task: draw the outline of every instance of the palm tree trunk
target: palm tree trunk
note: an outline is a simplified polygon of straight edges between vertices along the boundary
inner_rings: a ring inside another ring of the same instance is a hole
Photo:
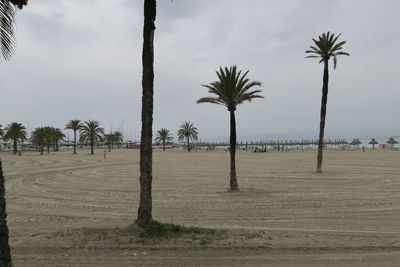
[[[13,140],[13,151],[15,155],[17,152],[17,140],[15,137]]]
[[[138,213],[137,224],[141,227],[146,227],[152,223],[152,141],[153,111],[154,74],[153,66],[154,64],[154,37],[156,13],[156,0],[144,0],[144,17],[143,40],[142,63],[143,67],[142,80],[142,89],[143,93],[142,100],[142,126],[141,133],[140,156],[140,199]]]
[[[165,151],[166,142],[164,140],[163,143],[163,151]]]
[[[190,140],[188,136],[187,139],[187,151],[190,152],[191,151],[190,144]]]
[[[44,147],[42,145],[40,149],[41,155],[43,155],[44,149]]]
[[[76,154],[76,130],[74,130],[74,150],[73,154]]]
[[[318,146],[317,167],[317,171],[318,173],[322,173],[322,168],[323,152],[324,142],[323,144],[324,138],[325,123],[327,104],[328,92],[329,72],[329,68],[328,61],[324,61],[324,66],[323,82],[322,93],[321,107],[320,118],[320,129]]]
[[[92,137],[90,141],[91,151],[92,156],[94,153],[94,141]]]
[[[235,115],[234,111],[230,111],[230,189],[231,191],[235,191],[239,190],[237,180],[235,164],[236,146],[236,126]]]
[[[11,267],[12,265],[10,250],[9,241],[9,232],[7,224],[6,202],[5,195],[5,180],[3,174],[2,167],[2,163],[0,159],[0,266]]]
[[[50,149],[50,143],[47,143],[47,152],[49,155]]]

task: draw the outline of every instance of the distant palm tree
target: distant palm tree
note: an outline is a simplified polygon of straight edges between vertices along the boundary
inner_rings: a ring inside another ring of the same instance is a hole
[[[305,51],[306,53],[313,54],[306,57],[307,58],[316,58],[320,59],[319,63],[324,63],[323,84],[322,91],[322,95],[320,117],[320,127],[318,147],[317,166],[317,172],[320,173],[322,172],[323,149],[324,145],[323,141],[324,137],[325,123],[327,102],[328,94],[329,72],[329,60],[333,57],[334,69],[336,69],[337,61],[337,57],[341,55],[349,56],[350,54],[346,52],[341,51],[346,41],[336,43],[341,34],[335,37],[335,35],[328,32],[318,37],[318,40],[312,39],[316,46],[310,46],[310,50]]]
[[[76,133],[81,129],[82,125],[80,120],[71,120],[66,124],[65,129],[68,129],[73,130],[74,134],[74,149],[73,154],[76,154]]]
[[[162,128],[156,132],[156,136],[155,141],[158,143],[162,144],[163,148],[163,151],[165,151],[166,144],[167,144],[173,141],[173,138],[169,130],[164,128]]]
[[[1,55],[0,58],[2,57],[6,60],[10,59],[13,53],[14,41],[14,24],[15,22],[14,17],[15,13],[14,8],[9,4],[11,3],[17,6],[21,9],[25,5],[27,4],[27,0],[0,0],[0,51]],[[10,251],[9,240],[9,232],[7,224],[6,202],[5,195],[4,178],[2,168],[2,163],[0,158],[0,266],[12,267],[12,263]]]
[[[118,149],[120,146],[120,145],[123,141],[123,134],[121,132],[117,131],[116,130],[113,134],[114,138],[113,137],[115,144],[116,142]]]
[[[194,128],[194,124],[189,121],[181,124],[177,133],[178,139],[180,141],[186,140],[187,147],[187,151],[190,152],[191,150],[190,144],[190,140],[197,140],[198,138],[198,130],[195,126]]]
[[[106,143],[108,147],[108,151],[110,152],[113,144],[114,142],[114,135],[111,133],[107,134],[104,134],[104,135],[103,139],[105,143]]]
[[[32,144],[38,146],[40,152],[43,156],[43,153],[44,147],[46,143],[46,139],[47,129],[44,127],[38,127],[32,132],[31,139]]]
[[[94,144],[99,141],[103,141],[102,135],[104,135],[104,129],[100,127],[100,125],[98,121],[88,120],[90,121],[85,121],[81,128],[80,137],[80,141],[83,142],[90,142],[91,152],[92,156],[94,153]]]
[[[156,0],[144,0],[144,16],[143,39],[142,62],[143,69],[142,72],[142,110],[141,117],[142,123],[140,149],[140,196],[137,221],[136,222],[138,226],[143,228],[148,226],[153,222],[152,213],[152,141],[153,109],[154,77],[154,38],[156,14]]]
[[[54,151],[59,151],[59,142],[65,138],[66,137],[64,133],[58,128],[53,128],[51,133],[54,145]]]
[[[54,128],[50,126],[43,127],[44,129],[44,141],[47,148],[47,152],[49,155],[50,151],[50,148],[53,143],[53,136]]]
[[[224,106],[230,113],[230,189],[233,191],[239,190],[237,180],[235,164],[236,144],[236,126],[235,113],[237,106],[245,102],[250,102],[256,98],[263,98],[263,96],[257,94],[261,92],[261,90],[250,90],[256,86],[261,86],[261,83],[257,81],[250,81],[247,77],[248,71],[242,74],[242,71],[237,71],[237,66],[233,66],[228,69],[226,66],[224,69],[221,68],[217,71],[218,81],[213,82],[208,85],[202,85],[210,90],[208,92],[213,96],[200,98],[196,103],[210,103]]]
[[[23,141],[27,139],[26,134],[25,127],[20,123],[13,122],[6,127],[5,132],[4,139],[7,140],[13,140],[13,149],[15,155],[17,152],[17,147],[18,141]]]

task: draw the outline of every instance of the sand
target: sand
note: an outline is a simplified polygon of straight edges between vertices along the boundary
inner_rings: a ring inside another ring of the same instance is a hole
[[[205,241],[194,237],[161,239],[139,242],[113,228],[124,228],[135,221],[138,202],[139,152],[135,150],[115,150],[107,154],[107,160],[103,160],[103,150],[98,150],[94,156],[83,150],[73,156],[71,151],[57,152],[42,156],[35,152],[24,152],[22,156],[1,152],[6,179],[8,219],[11,236],[12,253],[15,266],[130,266],[151,265],[174,266],[260,266],[269,264],[279,266],[381,266],[400,266],[400,151],[327,151],[324,155],[324,174],[314,174],[316,151],[302,151],[259,153],[240,151],[237,156],[238,181],[241,191],[237,193],[228,193],[229,154],[223,151],[189,153],[181,150],[154,151],[153,215],[156,220],[186,225],[223,229],[220,234]]]

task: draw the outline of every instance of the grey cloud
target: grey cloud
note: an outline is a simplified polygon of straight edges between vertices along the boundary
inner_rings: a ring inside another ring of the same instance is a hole
[[[250,78],[263,82],[263,95],[267,98],[238,107],[238,138],[317,137],[322,74],[322,66],[316,61],[306,60],[304,52],[318,34],[330,30],[336,33],[342,32],[347,43],[345,49],[351,53],[351,57],[339,58],[338,70],[332,70],[328,104],[327,137],[388,136],[400,133],[398,100],[400,96],[397,66],[400,56],[395,52],[400,44],[398,11],[400,7],[399,1],[355,0],[323,0],[266,0],[200,0],[159,0],[157,22],[155,55],[155,101],[154,128],[166,127],[174,132],[182,121],[189,120],[197,124],[202,140],[228,139],[228,114],[223,108],[206,104],[198,105],[194,102],[200,97],[207,95],[207,90],[200,85],[216,80],[215,70],[220,66],[236,64],[241,68],[250,70]],[[34,1],[18,15],[18,45],[13,62],[0,64],[1,94],[0,121],[2,125],[14,120],[36,127],[47,123],[62,128],[68,119],[99,119],[106,129],[121,127],[123,119],[126,137],[131,138],[140,134],[142,15],[143,2],[135,0],[97,1],[44,0]]]

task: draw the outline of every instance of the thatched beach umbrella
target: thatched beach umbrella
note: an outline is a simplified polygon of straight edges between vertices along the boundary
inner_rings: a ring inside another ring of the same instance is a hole
[[[371,144],[372,144],[373,148],[374,149],[375,149],[375,145],[379,143],[374,139],[376,138],[372,138],[372,140],[368,143]]]
[[[397,141],[393,138],[389,138],[389,140],[385,143],[389,144],[390,149],[391,148],[395,148],[395,145],[399,143],[398,141]]]
[[[361,143],[362,145],[362,142],[358,139],[353,139],[351,143],[349,144],[353,146],[353,150],[355,148],[358,148]]]

